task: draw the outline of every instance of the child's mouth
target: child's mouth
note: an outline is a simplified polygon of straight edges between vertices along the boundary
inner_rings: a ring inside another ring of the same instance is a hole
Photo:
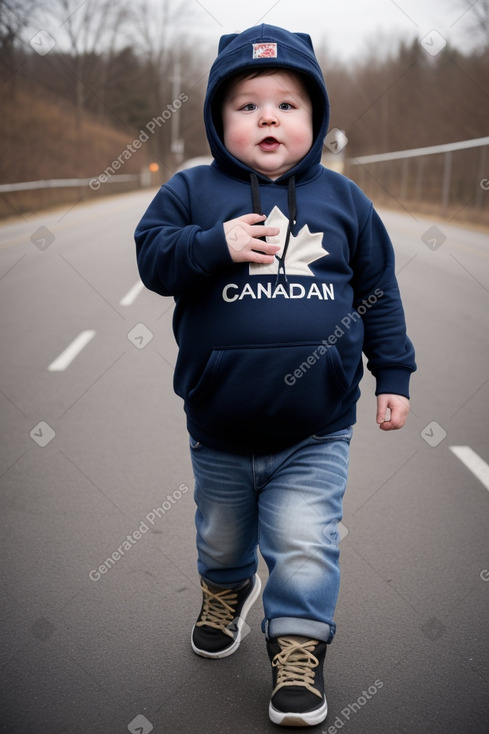
[[[279,141],[278,141],[273,137],[270,136],[265,138],[259,143],[259,147],[265,151],[272,151],[277,149],[280,145]]]

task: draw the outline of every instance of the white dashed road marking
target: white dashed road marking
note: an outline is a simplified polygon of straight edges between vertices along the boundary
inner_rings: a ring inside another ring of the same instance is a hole
[[[144,284],[139,280],[128,292],[122,299],[119,305],[122,306],[128,306],[132,305],[138,296],[144,288]]]
[[[93,338],[96,332],[93,330],[85,330],[79,334],[71,344],[48,366],[48,371],[61,371],[65,370],[82,350]]]
[[[451,446],[450,449],[475,476],[483,485],[489,491],[489,465],[474,451],[468,446]]]

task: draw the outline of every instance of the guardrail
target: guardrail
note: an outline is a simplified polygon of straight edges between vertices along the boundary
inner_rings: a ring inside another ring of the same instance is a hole
[[[10,184],[0,184],[0,193],[8,193],[18,191],[24,191],[51,188],[61,188],[89,186],[92,181],[97,180],[93,176],[92,178],[74,179],[53,179],[33,181]],[[141,174],[119,174],[113,175],[105,181],[103,185],[108,184],[138,181],[141,186],[147,185],[147,177],[144,172]]]
[[[453,143],[350,158],[347,162],[348,166],[358,167],[361,187],[372,197],[372,190],[376,190],[378,195],[382,197],[382,190],[399,201],[432,202],[437,199],[441,206],[441,214],[446,217],[451,203],[461,205],[462,209],[470,205],[480,210],[488,203],[486,193],[489,188],[489,176],[487,154],[489,143],[489,136]],[[454,162],[454,153],[481,148],[479,157],[459,159]],[[427,156],[442,156],[442,166],[439,160],[427,170],[426,161]],[[409,159],[418,159],[415,172],[409,170]],[[400,170],[391,164],[395,161],[400,161]],[[351,176],[357,178],[352,171]]]
[[[489,136],[480,138],[439,145],[420,148],[397,151],[380,154],[362,156],[350,159],[349,162],[352,165],[358,165],[383,161],[431,155],[441,153],[449,153],[455,151],[485,146],[489,145]]]
[[[442,216],[447,216],[450,205],[458,204],[459,210],[471,206],[480,211],[488,208],[489,172],[487,151],[489,147],[489,136],[446,144],[349,158],[346,162],[346,174],[357,180],[361,187],[371,199],[390,197],[399,203],[440,204]],[[101,177],[73,179],[53,179],[6,184],[0,184],[0,193],[9,193],[33,190],[88,186],[94,192],[108,184],[120,184],[136,182],[142,188],[153,185],[150,169],[143,169],[140,174],[117,174]],[[480,149],[480,156],[469,159],[468,152]],[[466,158],[454,160],[454,153],[466,153]],[[409,160],[416,160],[416,171],[409,168]],[[435,160],[430,167],[426,166],[426,159],[431,156]]]

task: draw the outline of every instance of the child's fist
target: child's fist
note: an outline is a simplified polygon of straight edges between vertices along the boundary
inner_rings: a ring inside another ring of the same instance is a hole
[[[409,411],[409,400],[403,396],[395,394],[381,394],[377,396],[377,410],[376,421],[379,425],[380,429],[385,431],[398,429],[403,427],[406,421]]]
[[[265,215],[251,213],[223,223],[225,237],[231,257],[234,262],[253,262],[263,264],[273,264],[276,253],[280,250],[280,245],[271,244],[259,239],[260,237],[275,236],[279,234],[279,228],[257,224],[264,221]]]

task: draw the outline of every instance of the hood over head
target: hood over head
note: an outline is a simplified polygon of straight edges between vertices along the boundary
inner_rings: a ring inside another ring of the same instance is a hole
[[[293,71],[300,74],[306,86],[314,106],[313,129],[313,144],[306,156],[292,169],[277,180],[286,179],[320,162],[324,138],[327,132],[329,121],[330,106],[322,72],[315,55],[310,35],[303,33],[294,33],[272,25],[260,24],[238,34],[229,34],[221,37],[219,45],[218,55],[210,71],[204,107],[204,121],[211,152],[219,166],[236,175],[249,177],[251,169],[228,152],[223,143],[222,132],[221,109],[225,82],[236,75],[244,72],[267,68],[275,68]]]

